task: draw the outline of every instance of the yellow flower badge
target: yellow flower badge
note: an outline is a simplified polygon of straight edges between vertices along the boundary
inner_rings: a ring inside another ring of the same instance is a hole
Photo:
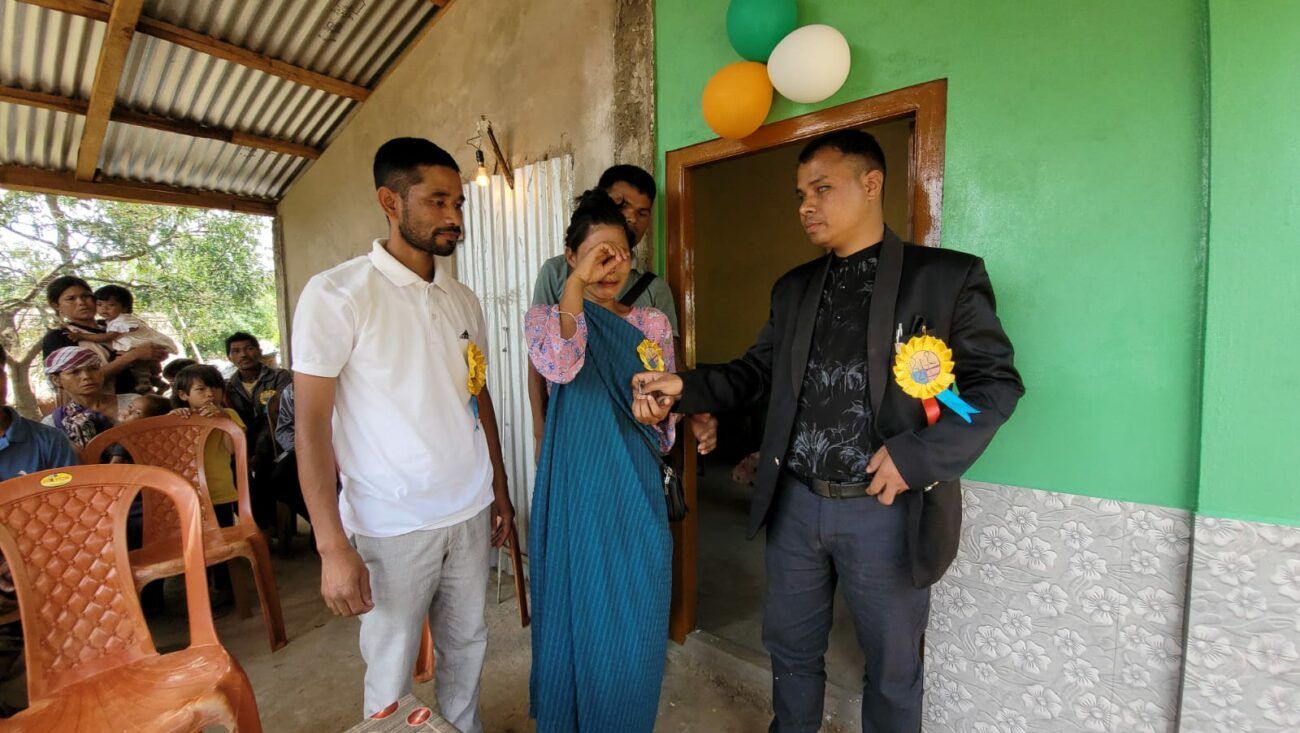
[[[474,342],[469,342],[467,348],[468,382],[467,386],[469,394],[473,396],[479,395],[485,386],[487,365],[486,357],[479,347]]]
[[[954,364],[951,349],[941,340],[927,334],[911,337],[913,338],[898,347],[893,370],[896,382],[907,395],[922,400],[930,425],[937,421],[939,412],[936,400],[946,406],[967,422],[971,422],[970,416],[980,412],[950,390],[955,381]]]
[[[468,343],[466,355],[468,370],[467,388],[469,392],[469,405],[475,424],[475,430],[479,428],[479,410],[478,395],[483,391],[486,381],[487,360],[481,349],[472,341]]]
[[[663,351],[659,345],[649,339],[645,339],[639,345],[637,349],[638,354],[643,365],[647,371],[662,372],[666,370],[666,365]]]

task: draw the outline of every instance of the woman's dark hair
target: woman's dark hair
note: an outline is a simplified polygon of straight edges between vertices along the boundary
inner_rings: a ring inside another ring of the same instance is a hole
[[[100,287],[94,291],[94,296],[97,301],[110,300],[115,300],[121,307],[125,313],[133,313],[133,307],[134,299],[132,294],[127,288],[117,285],[110,284]]]
[[[92,290],[87,282],[83,279],[79,277],[71,275],[66,275],[56,278],[50,282],[46,289],[47,301],[50,306],[57,308],[58,301],[64,292],[71,287],[79,286],[83,287],[88,291]]]
[[[565,247],[575,253],[594,227],[601,226],[615,226],[623,230],[629,247],[636,241],[634,233],[628,224],[620,208],[603,189],[590,189],[575,199],[576,206],[565,234]]]
[[[184,358],[178,358],[169,362],[163,367],[162,374],[163,378],[170,383],[174,381],[177,374],[182,370],[187,367],[197,364],[198,362],[192,359]]]
[[[211,365],[201,364],[194,364],[183,369],[176,375],[171,394],[171,403],[173,407],[184,407],[189,404],[180,398],[181,393],[188,393],[196,385],[203,384],[212,389],[224,389],[224,381],[219,370]]]

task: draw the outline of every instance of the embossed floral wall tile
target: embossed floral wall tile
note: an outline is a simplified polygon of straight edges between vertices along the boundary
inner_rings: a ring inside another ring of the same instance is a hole
[[[1196,522],[1186,670],[1183,692],[1183,730],[1229,732],[1300,731],[1300,528],[1198,516]]]
[[[1179,686],[1190,527],[1189,513],[1170,509],[968,481],[964,493],[964,522],[958,559],[943,580],[935,586],[926,646],[926,730],[982,733],[1048,731],[1167,733],[1174,730]]]

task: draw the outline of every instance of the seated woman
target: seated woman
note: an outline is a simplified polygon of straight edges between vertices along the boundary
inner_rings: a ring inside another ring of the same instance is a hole
[[[57,428],[64,433],[75,448],[80,451],[98,434],[114,426],[117,417],[138,396],[130,393],[117,396],[104,389],[104,363],[100,356],[89,348],[78,346],[67,346],[54,350],[44,361],[44,371],[59,394],[60,406],[42,421]]]
[[[156,346],[139,346],[116,356],[103,345],[77,337],[84,334],[103,335],[108,331],[96,321],[97,305],[92,290],[86,281],[76,276],[66,275],[54,279],[46,288],[47,301],[56,311],[63,322],[61,327],[48,330],[42,341],[43,354],[47,359],[58,349],[76,346],[88,348],[100,358],[102,376],[117,393],[130,393],[136,383],[128,368],[137,362],[166,359],[167,351]]]
[[[525,327],[531,361],[552,389],[534,492],[529,546],[534,615],[530,714],[536,719],[538,731],[652,731],[656,717],[665,657],[671,585],[671,543],[658,453],[668,452],[676,438],[673,418],[649,429],[636,421],[627,384],[650,360],[673,370],[672,330],[665,315],[654,309],[621,305],[617,298],[629,274],[631,233],[619,208],[602,190],[583,193],[566,233],[566,256],[572,269],[558,306],[536,306],[528,312]]]

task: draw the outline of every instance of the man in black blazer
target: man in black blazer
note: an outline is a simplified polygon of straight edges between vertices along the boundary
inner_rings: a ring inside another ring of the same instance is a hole
[[[929,612],[929,586],[940,578],[956,555],[961,517],[960,479],[1011,415],[1024,389],[1013,363],[1013,349],[996,315],[993,290],[981,259],[965,253],[904,243],[883,224],[884,154],[871,134],[851,129],[812,140],[802,151],[797,173],[799,215],[810,240],[830,252],[783,275],[772,289],[770,317],[750,351],[730,364],[678,374],[644,373],[633,379],[634,405],[638,418],[653,424],[673,409],[683,413],[721,412],[770,398],[749,524],[750,537],[766,524],[767,593],[763,637],[773,665],[773,731],[817,731],[821,725],[825,679],[824,664],[836,585],[843,589],[866,663],[862,707],[863,731],[916,731],[920,729],[923,685],[921,642]],[[905,394],[893,375],[897,344],[924,334],[943,340],[951,350],[959,397],[978,411],[969,418]]]

